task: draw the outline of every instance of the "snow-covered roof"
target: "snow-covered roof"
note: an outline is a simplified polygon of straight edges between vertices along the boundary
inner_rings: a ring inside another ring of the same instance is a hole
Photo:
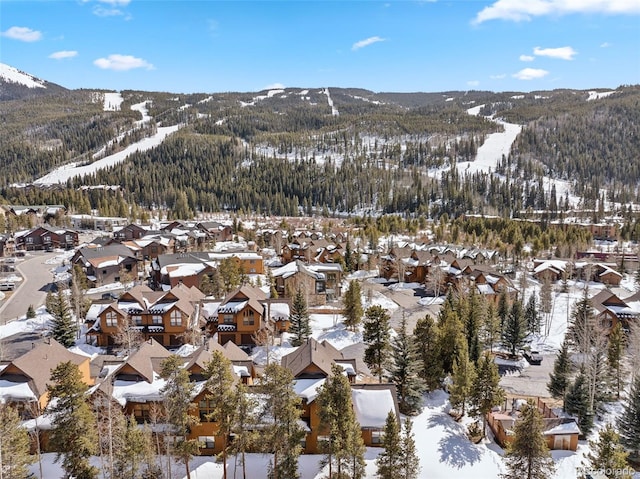
[[[270,308],[270,317],[275,320],[287,320],[290,315],[290,311],[289,304],[285,303],[272,303],[269,308]]]
[[[248,299],[243,301],[229,301],[223,305],[219,306],[218,311],[220,313],[236,313],[240,311],[249,303]]]
[[[543,435],[552,435],[575,434],[580,434],[581,432],[576,422],[574,421],[566,421],[544,431]]]
[[[15,401],[36,400],[36,396],[29,386],[29,382],[16,382],[0,379],[0,403],[5,403]]]
[[[300,397],[304,399],[309,403],[313,402],[317,396],[321,387],[325,382],[327,378],[316,378],[314,379],[299,379],[295,380],[293,385],[295,393]]]
[[[352,400],[357,419],[362,429],[363,428],[383,429],[390,410],[396,415],[396,409],[391,390],[389,389],[354,389],[352,391]]]
[[[113,384],[113,396],[116,401],[123,406],[128,402],[138,402],[142,403],[162,401],[163,397],[160,391],[164,387],[166,382],[154,372],[154,379],[151,384],[145,381],[133,381],[115,380]]]

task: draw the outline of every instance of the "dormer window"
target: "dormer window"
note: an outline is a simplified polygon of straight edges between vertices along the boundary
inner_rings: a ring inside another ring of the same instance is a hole
[[[107,311],[105,315],[105,319],[106,327],[117,327],[118,323],[118,321],[117,314],[113,311]]]

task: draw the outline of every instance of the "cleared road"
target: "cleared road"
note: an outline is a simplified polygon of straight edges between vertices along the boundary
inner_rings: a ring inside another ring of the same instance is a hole
[[[16,263],[16,268],[23,278],[22,282],[16,283],[17,288],[0,307],[0,324],[4,324],[17,318],[25,315],[29,305],[33,305],[36,308],[44,303],[53,278],[51,271],[56,265],[46,264],[47,261],[55,257],[58,253],[50,252],[31,252],[29,256],[22,261]]]

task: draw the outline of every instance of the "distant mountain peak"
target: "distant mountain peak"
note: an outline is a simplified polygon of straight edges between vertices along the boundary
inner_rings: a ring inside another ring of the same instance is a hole
[[[27,87],[28,88],[46,88],[45,82],[31,75],[3,63],[0,63],[0,79],[6,82],[19,84]]]

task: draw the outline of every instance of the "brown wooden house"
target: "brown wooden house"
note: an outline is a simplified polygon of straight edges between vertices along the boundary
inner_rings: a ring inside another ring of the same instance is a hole
[[[45,224],[24,232],[19,232],[14,235],[16,249],[29,251],[40,250],[67,249],[72,249],[78,246],[79,242],[77,232],[73,230],[61,228],[55,228]]]

